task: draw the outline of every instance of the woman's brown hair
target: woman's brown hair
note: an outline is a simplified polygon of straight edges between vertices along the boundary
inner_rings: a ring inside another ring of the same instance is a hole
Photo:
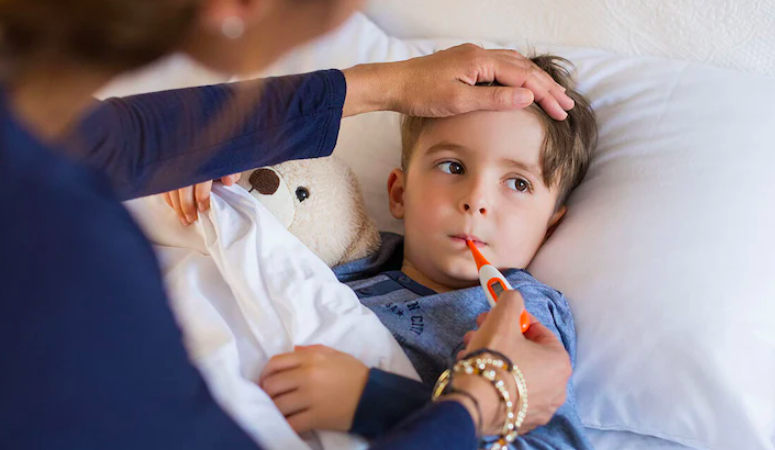
[[[18,70],[38,58],[60,57],[78,63],[90,64],[116,71],[132,69],[148,63],[173,50],[193,24],[200,0],[0,0],[0,59],[4,73]]]

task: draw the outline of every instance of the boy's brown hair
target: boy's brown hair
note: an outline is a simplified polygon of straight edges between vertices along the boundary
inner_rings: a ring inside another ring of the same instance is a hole
[[[574,66],[567,60],[558,56],[544,55],[530,58],[532,62],[547,73],[559,84],[566,89],[566,93],[575,103],[574,108],[568,112],[568,117],[563,121],[557,121],[548,116],[538,105],[534,104],[529,107],[543,124],[545,136],[541,151],[540,160],[543,181],[547,187],[557,186],[558,191],[557,210],[565,204],[570,193],[580,183],[587,171],[593,150],[597,142],[597,127],[595,115],[587,98],[575,90],[575,83],[570,71]],[[402,168],[406,171],[414,148],[423,130],[433,119],[410,116],[403,116],[401,123],[402,145]]]

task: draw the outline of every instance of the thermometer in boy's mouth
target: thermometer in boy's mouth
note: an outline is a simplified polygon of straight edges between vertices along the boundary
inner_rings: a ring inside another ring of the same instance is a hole
[[[492,265],[488,262],[480,252],[473,241],[467,240],[467,244],[471,251],[476,262],[481,286],[491,306],[494,307],[500,295],[505,291],[512,290],[511,286],[503,275]],[[530,325],[530,318],[527,311],[523,310],[520,319],[520,326],[522,333],[526,332]]]

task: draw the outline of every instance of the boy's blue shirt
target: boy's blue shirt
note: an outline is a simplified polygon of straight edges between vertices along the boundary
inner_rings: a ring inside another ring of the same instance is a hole
[[[442,293],[438,293],[412,280],[400,271],[403,258],[403,236],[383,232],[381,248],[372,256],[338,266],[334,270],[339,280],[346,283],[355,291],[362,303],[376,314],[401,345],[426,385],[432,386],[440,374],[451,365],[459,351],[464,348],[463,337],[465,333],[476,328],[476,318],[490,308],[482,289],[478,286]],[[571,310],[562,293],[538,281],[526,270],[511,269],[502,272],[510,284],[522,294],[526,309],[561,340],[575,368],[576,336]],[[566,403],[559,409],[550,423],[522,437],[515,443],[514,448],[527,449],[587,449],[592,447],[584,436],[583,426],[577,413],[573,385],[568,382]],[[401,400],[395,397],[400,390],[383,388],[391,383],[384,374],[373,371],[370,378],[354,423],[354,431],[358,432],[360,427],[371,429],[375,426],[372,422],[381,418],[365,410],[365,404],[384,404],[389,393],[391,402],[400,410]],[[417,402],[417,389],[406,403]],[[382,408],[384,413],[392,408]]]

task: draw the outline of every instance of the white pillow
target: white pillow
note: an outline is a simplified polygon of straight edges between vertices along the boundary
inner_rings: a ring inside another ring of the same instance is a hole
[[[391,35],[403,38],[453,36],[523,44],[535,43],[604,49],[624,55],[650,55],[708,64],[767,75],[775,76],[775,3],[771,0],[713,0],[691,1],[617,0],[588,1],[568,0],[537,1],[533,0],[489,0],[485,2],[472,2],[468,0],[370,0],[367,14]]]
[[[563,291],[573,306],[578,332],[579,358],[575,375],[580,413],[586,426],[603,430],[622,430],[671,440],[694,448],[775,450],[775,263],[775,182],[770,175],[775,164],[775,83],[773,79],[699,65],[646,57],[621,57],[598,50],[551,48],[551,52],[567,57],[579,67],[580,89],[590,97],[600,121],[600,142],[587,178],[571,197],[568,217],[529,268],[539,279]],[[398,165],[400,149],[397,114],[381,113],[345,119],[336,152],[352,166],[363,185],[369,210],[383,229],[399,231],[402,227],[388,216],[385,183],[389,170]],[[338,33],[298,51],[272,69],[273,74],[307,71],[327,67],[344,67],[363,62],[403,59],[457,43],[453,40],[403,42],[389,37],[360,15]]]

